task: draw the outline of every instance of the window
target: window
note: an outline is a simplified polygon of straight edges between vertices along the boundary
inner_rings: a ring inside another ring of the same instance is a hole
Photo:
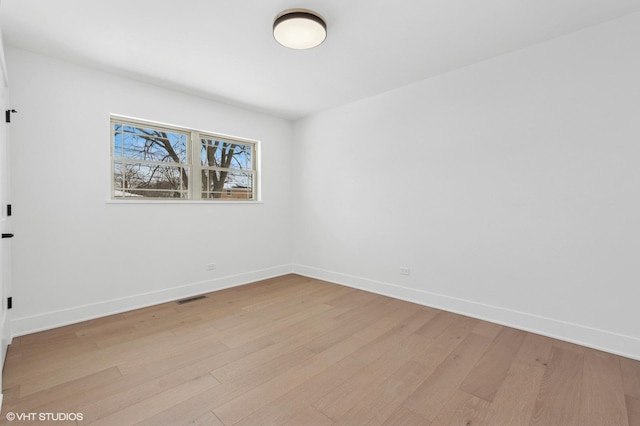
[[[112,144],[112,199],[161,199],[184,200],[257,200],[256,142],[234,138],[188,129],[117,117],[112,117],[111,122]]]

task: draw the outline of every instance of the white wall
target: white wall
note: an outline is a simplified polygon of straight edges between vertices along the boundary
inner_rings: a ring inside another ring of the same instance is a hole
[[[12,107],[19,111],[12,123],[12,173],[14,221],[13,331],[15,335],[114,312],[285,273],[290,270],[290,172],[291,122],[205,100],[8,47],[7,61],[11,87]],[[107,203],[110,189],[110,112],[258,140],[262,143],[262,204],[150,204],[140,205]],[[205,264],[217,263],[217,271],[206,272]]]
[[[636,14],[298,121],[294,128],[294,263],[298,272],[444,308],[640,358],[640,76],[640,14]],[[411,276],[399,276],[400,267],[411,267]]]

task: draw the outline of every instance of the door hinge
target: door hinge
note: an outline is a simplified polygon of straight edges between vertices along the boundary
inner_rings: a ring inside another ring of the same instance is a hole
[[[13,113],[17,113],[17,111],[15,109],[5,110],[5,119],[6,123],[10,123],[11,121],[11,114]]]
[[[12,309],[12,297],[8,297],[7,300],[7,309]]]

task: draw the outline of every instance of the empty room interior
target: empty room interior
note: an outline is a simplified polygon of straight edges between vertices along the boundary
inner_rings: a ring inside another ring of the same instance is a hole
[[[3,112],[0,134],[0,281],[2,357],[1,424],[156,425],[640,425],[640,0],[407,1],[273,0],[171,2],[163,0],[0,0],[0,81]]]

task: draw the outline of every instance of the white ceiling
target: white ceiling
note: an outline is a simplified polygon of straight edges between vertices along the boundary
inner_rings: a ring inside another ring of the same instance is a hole
[[[294,119],[379,93],[640,10],[640,0],[254,0],[0,0],[0,23],[6,44],[47,55],[105,69],[120,74],[213,99]],[[320,47],[306,51],[289,50],[276,43],[271,34],[272,21],[279,12],[292,7],[311,8],[325,17],[328,28],[328,38]]]

